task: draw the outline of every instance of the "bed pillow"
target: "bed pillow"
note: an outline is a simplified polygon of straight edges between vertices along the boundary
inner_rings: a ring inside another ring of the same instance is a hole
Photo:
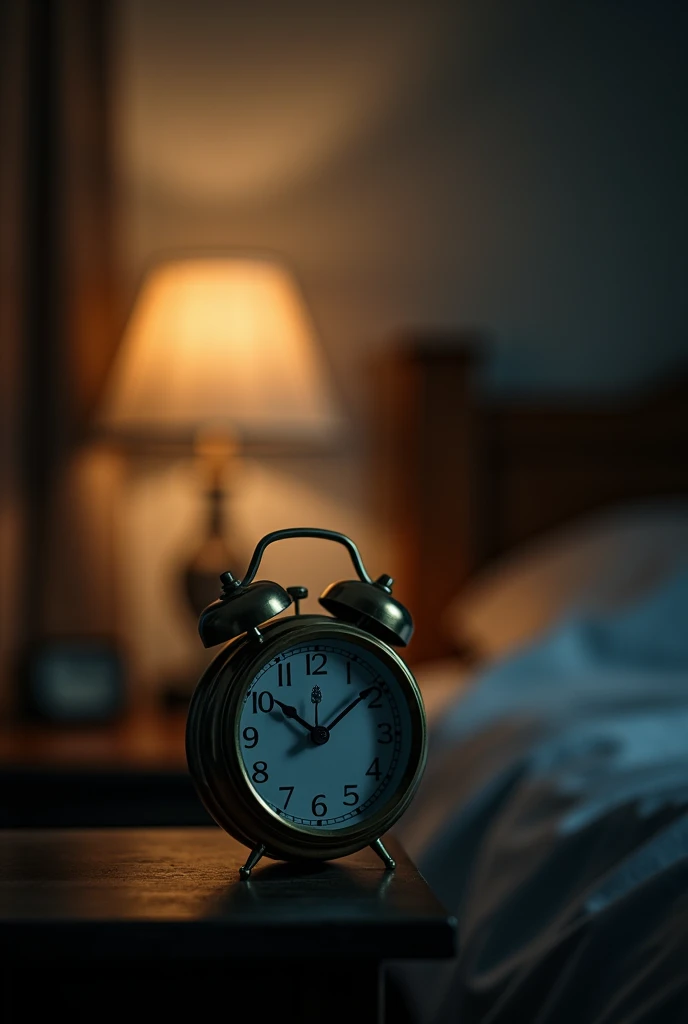
[[[584,517],[520,548],[479,573],[450,603],[443,619],[448,635],[460,646],[468,645],[482,657],[496,659],[529,642],[570,612],[614,610],[639,597],[688,560],[688,500],[678,499],[624,505]]]

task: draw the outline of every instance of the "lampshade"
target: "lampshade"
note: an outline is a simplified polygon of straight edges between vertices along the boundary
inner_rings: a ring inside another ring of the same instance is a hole
[[[274,441],[293,442],[332,438],[340,432],[343,420],[310,319],[295,280],[284,266],[271,258],[241,257],[177,258],[158,265],[145,278],[114,365],[98,418],[103,428],[127,435],[188,440],[206,428],[227,428],[245,445]]]

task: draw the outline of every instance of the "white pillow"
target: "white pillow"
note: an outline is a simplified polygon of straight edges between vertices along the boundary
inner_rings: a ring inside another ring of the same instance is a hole
[[[522,547],[480,572],[449,605],[443,620],[448,633],[459,645],[467,644],[480,655],[491,659],[500,657],[536,637],[568,612],[612,610],[629,602],[657,584],[682,563],[688,563],[688,500],[675,499],[620,506],[580,519]]]

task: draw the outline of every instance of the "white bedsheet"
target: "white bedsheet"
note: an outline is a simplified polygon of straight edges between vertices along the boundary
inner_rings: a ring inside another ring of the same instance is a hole
[[[688,857],[688,570],[682,569],[638,605],[607,617],[567,619],[535,645],[470,677],[457,679],[462,695],[452,698],[451,674],[443,678],[433,710],[428,766],[416,799],[394,830],[446,907],[460,918],[461,952],[456,964],[405,966],[400,976],[420,1021],[470,1020],[470,999],[489,1004],[490,985],[504,985],[512,994],[494,1020],[517,1021],[527,1004],[518,1002],[545,949],[555,948],[563,927],[594,930],[595,919],[606,921],[618,902]],[[538,875],[544,864],[563,862],[574,846],[578,853],[566,870]],[[510,935],[508,952],[490,932],[493,919]],[[567,1003],[551,1003],[559,1010],[541,1020],[562,1020]],[[625,823],[619,833],[607,828],[616,819]],[[548,982],[543,982],[542,999],[549,999]],[[569,1001],[578,991],[574,976]]]

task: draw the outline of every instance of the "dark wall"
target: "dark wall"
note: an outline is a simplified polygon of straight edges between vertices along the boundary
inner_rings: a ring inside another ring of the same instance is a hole
[[[242,9],[212,0],[179,3],[125,0],[120,4],[120,164],[123,210],[122,259],[132,282],[151,253],[181,245],[261,245],[287,255],[300,274],[334,361],[354,404],[360,391],[359,367],[365,352],[399,327],[477,325],[493,333],[496,352],[490,379],[501,388],[615,385],[667,368],[686,350],[686,294],[682,278],[688,237],[686,7],[672,0],[529,0],[325,5],[299,0],[288,5],[262,0]]]

